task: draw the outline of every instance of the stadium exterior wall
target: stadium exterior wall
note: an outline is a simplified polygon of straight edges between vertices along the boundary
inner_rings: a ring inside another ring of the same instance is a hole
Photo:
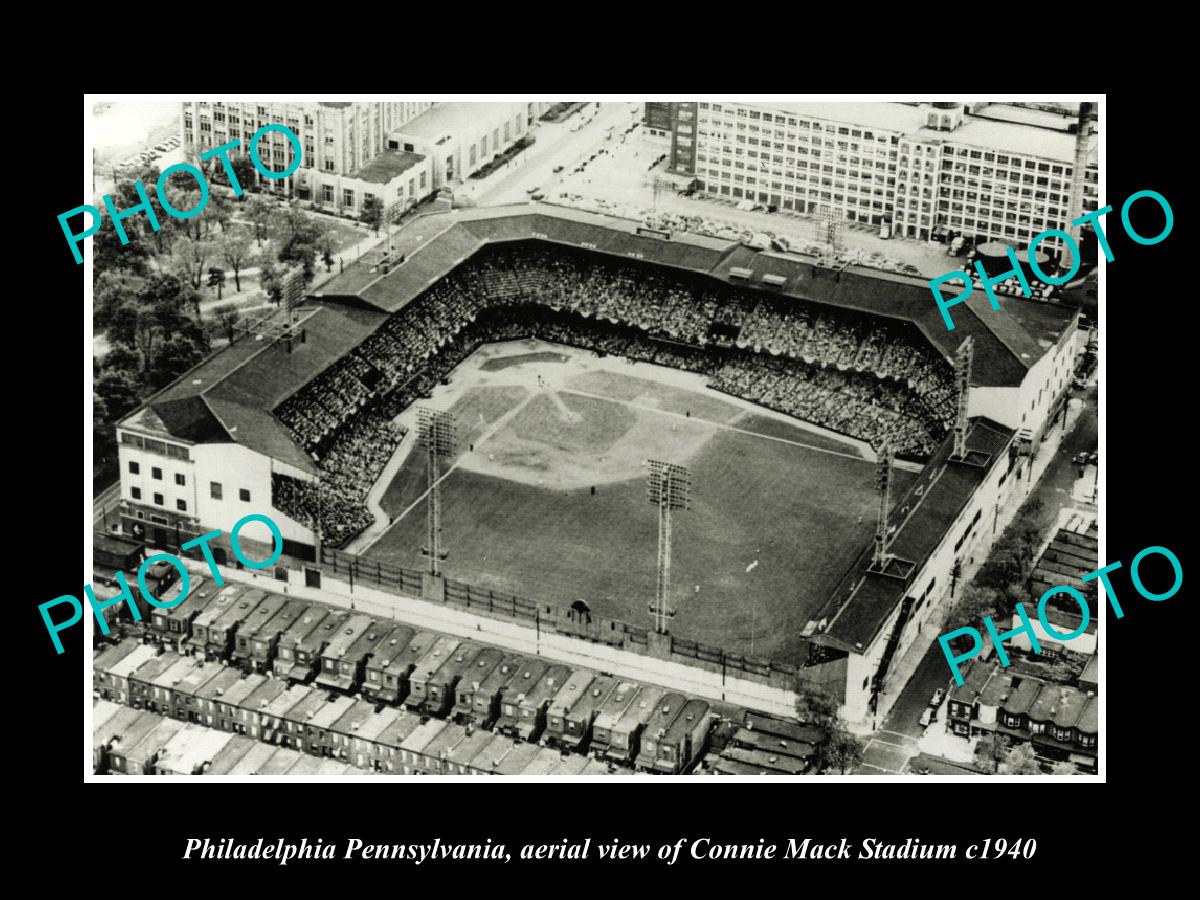
[[[1078,330],[1078,315],[1064,330],[1056,345],[1045,353],[1030,367],[1018,388],[986,387],[972,387],[969,400],[969,413],[970,417],[983,416],[1026,434],[1034,442],[1039,442],[1058,407],[1059,402],[1071,389],[1078,356],[1084,350],[1086,343],[1086,332]]]
[[[987,552],[997,536],[1001,513],[1016,493],[1022,493],[1022,472],[1028,461],[1023,458],[1012,458],[1008,444],[991,458],[986,477],[944,532],[942,538],[925,563],[913,576],[907,594],[914,602],[888,667],[892,670],[915,644],[931,645],[942,622],[932,620],[944,611],[951,585],[951,574],[957,559],[966,567]],[[871,711],[871,679],[879,670],[887,644],[901,613],[901,604],[896,604],[871,643],[861,654],[851,654],[843,716],[850,725],[872,730],[885,719],[899,691],[882,691],[876,710]]]

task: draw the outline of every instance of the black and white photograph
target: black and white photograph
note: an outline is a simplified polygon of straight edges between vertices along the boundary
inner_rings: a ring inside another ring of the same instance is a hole
[[[90,199],[60,216],[63,256],[90,279],[90,584],[42,607],[46,644],[89,643],[89,780],[136,777],[355,779],[373,776],[501,776],[564,780],[662,777],[1095,780],[1103,775],[1102,618],[1110,601],[1101,569],[1101,334],[1106,230],[1152,245],[1170,232],[1171,200],[1150,190],[1129,202],[1149,222],[1135,238],[1123,201],[1103,196],[1104,101],[862,99],[568,100],[196,100],[89,96]],[[1140,559],[1147,595],[1170,591],[1171,551]]]

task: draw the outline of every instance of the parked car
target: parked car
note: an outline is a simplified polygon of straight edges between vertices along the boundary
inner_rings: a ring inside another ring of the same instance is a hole
[[[537,193],[540,189],[539,187],[535,186],[526,190],[526,193],[530,195]]]
[[[532,194],[531,197],[532,200],[536,201],[540,200],[544,198],[544,194],[539,191]]]
[[[920,719],[920,725],[923,729],[928,727],[934,720],[933,715],[933,708],[927,707],[922,712]]]
[[[561,164],[553,168],[553,173],[556,174],[560,173],[565,168]]]
[[[1082,451],[1075,455],[1074,460],[1073,460],[1076,465],[1085,466],[1089,463],[1089,453]]]
[[[944,696],[944,689],[938,688],[934,693],[930,701],[929,706],[934,709],[939,707]]]

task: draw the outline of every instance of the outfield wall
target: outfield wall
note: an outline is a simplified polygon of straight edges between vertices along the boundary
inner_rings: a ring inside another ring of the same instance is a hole
[[[708,699],[723,701],[780,716],[794,716],[796,667],[724,654],[720,650],[672,638],[670,652],[651,646],[661,639],[629,625],[623,646],[561,633],[554,628],[554,617],[536,613],[521,623],[526,611],[510,613],[502,596],[485,613],[481,599],[472,596],[466,605],[448,589],[446,603],[422,599],[408,592],[392,592],[355,578],[353,584],[322,570],[319,588],[306,585],[315,570],[275,569],[273,573],[218,566],[226,581],[256,584],[260,588],[362,612],[459,637],[490,643],[520,653],[550,657],[564,663],[612,673]],[[812,674],[834,688],[845,683],[845,659],[818,666]],[[198,575],[209,575],[207,563],[185,559],[188,569]],[[558,612],[578,617],[580,613],[567,609]],[[556,609],[539,603],[539,610]],[[287,573],[287,582],[278,576]]]

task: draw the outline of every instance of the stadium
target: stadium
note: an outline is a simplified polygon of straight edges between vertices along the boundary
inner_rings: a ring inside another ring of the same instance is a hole
[[[242,336],[173,383],[121,423],[122,530],[168,550],[252,512],[267,512],[284,532],[284,555],[273,575],[298,594],[388,597],[400,607],[474,623],[480,632],[591,654],[599,669],[654,668],[664,684],[770,711],[790,712],[796,690],[812,684],[833,691],[853,724],[879,716],[890,669],[921,636],[935,601],[949,589],[953,567],[991,544],[1000,509],[1020,491],[1024,462],[1063,406],[1079,346],[1076,313],[1056,304],[1011,301],[1002,312],[965,303],[948,333],[924,281],[696,235],[653,232],[632,221],[540,205],[449,211],[420,217],[303,302],[244,328]],[[671,510],[664,564],[663,507],[651,460],[687,473],[687,497]]]

